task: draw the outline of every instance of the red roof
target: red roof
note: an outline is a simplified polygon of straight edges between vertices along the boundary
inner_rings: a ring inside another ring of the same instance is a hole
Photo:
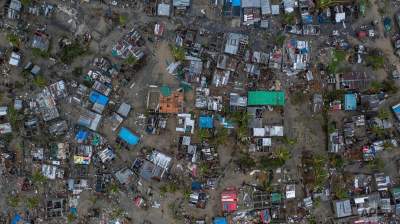
[[[237,209],[237,204],[238,200],[237,198],[237,194],[236,190],[227,190],[221,193],[221,198],[222,210],[225,212],[235,212]]]

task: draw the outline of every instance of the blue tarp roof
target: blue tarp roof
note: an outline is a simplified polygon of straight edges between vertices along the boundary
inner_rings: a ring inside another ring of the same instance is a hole
[[[241,0],[232,0],[232,6],[241,6]]]
[[[103,95],[100,93],[96,91],[92,91],[90,94],[89,99],[92,103],[97,103],[101,105],[105,105],[104,106],[108,103],[109,100],[108,97]]]
[[[134,134],[126,128],[121,128],[121,130],[119,132],[119,138],[120,138],[130,145],[136,145],[139,141],[139,137]]]
[[[18,224],[18,222],[22,220],[21,216],[18,214],[16,214],[13,219],[12,218],[11,224]]]
[[[213,224],[228,224],[227,219],[224,217],[216,217],[215,219],[214,217]]]
[[[78,215],[77,209],[78,208],[72,207],[71,206],[70,211],[74,216]]]
[[[79,130],[79,131],[76,135],[75,139],[79,142],[83,142],[88,136],[88,132],[83,130]]]
[[[212,116],[200,116],[199,119],[199,127],[202,128],[213,128],[213,120]]]
[[[200,182],[194,181],[193,181],[191,185],[192,190],[195,191],[203,189],[202,188],[202,186]]]
[[[357,104],[356,95],[354,94],[346,94],[345,97],[345,110],[356,110],[357,106]]]
[[[395,113],[400,113],[400,105],[396,105],[398,106],[395,106],[392,108]]]

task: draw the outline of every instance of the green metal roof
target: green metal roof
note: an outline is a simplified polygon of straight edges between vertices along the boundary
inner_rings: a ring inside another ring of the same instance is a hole
[[[160,89],[162,95],[166,97],[171,95],[171,89],[167,86],[162,86]]]
[[[282,198],[282,195],[279,193],[272,193],[271,196],[271,200],[273,203],[277,203],[281,202]]]
[[[248,106],[260,106],[264,105],[279,106],[283,106],[285,103],[285,93],[282,91],[249,91],[248,94]]]

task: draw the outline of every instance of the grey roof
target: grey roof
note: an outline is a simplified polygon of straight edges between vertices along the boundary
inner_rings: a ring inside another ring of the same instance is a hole
[[[40,67],[38,65],[34,65],[32,69],[31,68],[31,73],[34,75],[38,75],[40,71]]]
[[[244,8],[259,8],[261,7],[261,3],[260,0],[242,0],[241,7]]]
[[[225,53],[231,54],[236,55],[239,48],[239,45],[241,40],[247,39],[247,36],[242,34],[234,33],[229,33],[227,37],[226,43],[225,46]]]
[[[246,107],[247,105],[247,97],[241,97],[239,94],[235,93],[230,93],[230,106]]]
[[[262,15],[268,15],[272,13],[271,8],[270,0],[261,0],[261,11]]]
[[[335,213],[337,218],[340,218],[350,216],[352,215],[352,211],[351,207],[350,200],[344,200],[342,201],[338,201],[334,202]]]
[[[47,51],[49,47],[49,41],[46,36],[42,35],[34,35],[32,39],[32,48],[40,49],[42,51]]]
[[[126,185],[130,183],[134,173],[129,169],[126,168],[126,169],[121,170],[115,173],[115,176],[120,183]]]
[[[176,7],[189,7],[190,5],[190,0],[173,0],[173,6]]]
[[[119,114],[124,117],[127,117],[131,109],[131,106],[129,104],[123,103],[122,103],[119,108],[117,112]]]

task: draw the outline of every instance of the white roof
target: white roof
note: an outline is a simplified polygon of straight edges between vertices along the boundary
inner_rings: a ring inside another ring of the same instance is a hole
[[[335,20],[338,24],[339,23],[345,20],[345,16],[346,17],[344,12],[342,13],[336,13],[335,16]]]
[[[18,66],[20,61],[21,56],[15,52],[12,52],[9,62],[9,64],[14,66]]]
[[[267,132],[268,134],[269,132],[268,136],[278,136],[282,137],[284,135],[283,130],[283,126],[268,126],[270,127],[265,127],[265,128]]]
[[[253,136],[257,137],[261,137],[265,136],[265,129],[263,128],[253,128]]]
[[[293,184],[291,185],[287,185],[286,188],[286,198],[289,199],[295,198],[295,185]]]
[[[280,13],[280,6],[278,5],[271,5],[271,9],[272,15],[279,15]]]
[[[8,107],[2,106],[4,107],[0,107],[0,116],[4,116],[7,115],[7,111]]]
[[[272,146],[272,142],[271,138],[262,138],[262,145],[265,146]]]
[[[3,123],[5,124],[0,124],[0,134],[5,134],[10,133],[12,132],[12,128],[10,123]]]

